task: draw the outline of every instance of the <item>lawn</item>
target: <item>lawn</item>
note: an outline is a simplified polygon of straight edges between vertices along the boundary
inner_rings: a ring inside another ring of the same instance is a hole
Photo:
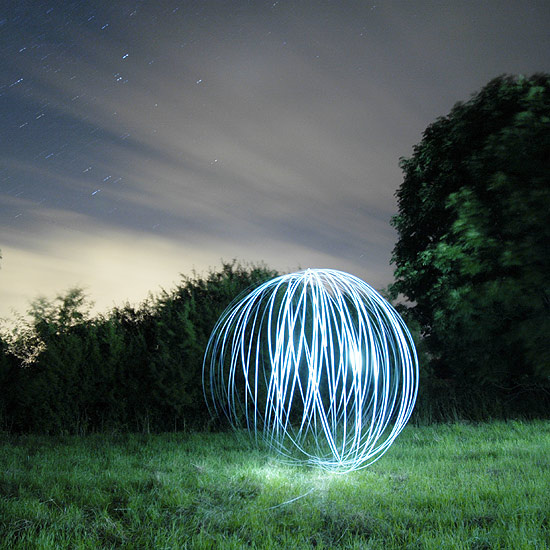
[[[513,550],[550,548],[550,421],[516,422],[476,424],[450,424],[406,427],[387,454],[367,469],[345,475],[331,474],[311,467],[286,465],[261,450],[248,448],[228,433],[173,433],[157,435],[123,434],[98,434],[81,437],[0,436],[0,549],[95,549],[99,548],[146,549],[240,549],[244,548],[287,549],[508,549]]]

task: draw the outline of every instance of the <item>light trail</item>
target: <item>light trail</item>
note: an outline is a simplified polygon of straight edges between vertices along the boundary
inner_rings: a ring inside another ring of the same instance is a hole
[[[289,459],[310,462],[330,471],[345,472],[368,466],[384,454],[404,427],[413,410],[418,388],[418,362],[412,338],[405,324],[394,308],[366,283],[354,276],[340,271],[327,269],[309,269],[270,280],[233,302],[220,317],[209,340],[203,364],[203,390],[212,415],[224,415],[235,429],[247,429],[256,442],[263,441]]]

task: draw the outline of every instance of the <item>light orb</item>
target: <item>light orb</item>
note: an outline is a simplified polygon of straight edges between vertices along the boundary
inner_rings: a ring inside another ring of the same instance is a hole
[[[392,306],[369,285],[353,275],[332,269],[308,269],[304,271],[275,277],[235,300],[222,314],[209,339],[203,363],[203,388],[209,409],[213,415],[226,417],[235,429],[248,431],[257,442],[264,442],[291,460],[302,460],[336,472],[345,472],[368,466],[384,454],[404,427],[413,410],[418,388],[418,362],[412,338],[404,322]]]

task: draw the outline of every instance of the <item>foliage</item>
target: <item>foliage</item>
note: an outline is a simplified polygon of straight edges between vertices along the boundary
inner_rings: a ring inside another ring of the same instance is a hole
[[[82,433],[99,430],[172,430],[186,427],[204,425],[208,417],[202,393],[202,359],[209,335],[218,317],[232,299],[247,288],[277,274],[263,265],[245,266],[233,262],[223,264],[221,271],[211,272],[205,277],[184,277],[177,287],[145,302],[137,308],[127,305],[115,309],[108,315],[89,317],[91,305],[81,289],[72,289],[50,302],[44,298],[37,299],[31,306],[27,319],[20,318],[15,327],[1,337],[0,376],[3,390],[0,395],[0,418],[5,428],[18,432],[59,433]]]
[[[343,476],[312,469],[285,466],[264,453],[242,446],[230,435],[222,433],[119,434],[76,437],[0,436],[0,548],[15,550],[31,548],[46,549],[146,548],[219,549],[402,549],[406,548],[471,550],[489,548],[532,550],[550,547],[549,517],[550,499],[549,422],[449,424],[406,428],[386,455],[368,469]]]
[[[400,160],[405,178],[397,193],[399,213],[392,219],[400,237],[393,251],[396,280],[392,287],[393,295],[403,294],[412,304],[410,315],[419,322],[434,374],[459,394],[492,406],[491,415],[506,415],[506,409],[541,414],[548,410],[550,390],[550,115],[550,75],[538,74],[529,78],[505,76],[494,79],[467,102],[456,104],[448,116],[440,118],[427,128],[410,158]]]

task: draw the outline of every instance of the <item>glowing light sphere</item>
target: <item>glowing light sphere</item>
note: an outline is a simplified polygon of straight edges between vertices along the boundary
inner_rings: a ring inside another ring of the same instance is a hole
[[[350,274],[330,269],[309,269],[274,278],[234,301],[220,317],[209,340],[203,364],[203,390],[212,415],[225,415],[235,429],[246,429],[256,441],[263,441],[291,460],[303,460],[331,471],[344,472],[368,466],[384,454],[408,421],[416,399],[418,383],[418,362],[412,338],[403,321],[392,306],[365,282]]]

